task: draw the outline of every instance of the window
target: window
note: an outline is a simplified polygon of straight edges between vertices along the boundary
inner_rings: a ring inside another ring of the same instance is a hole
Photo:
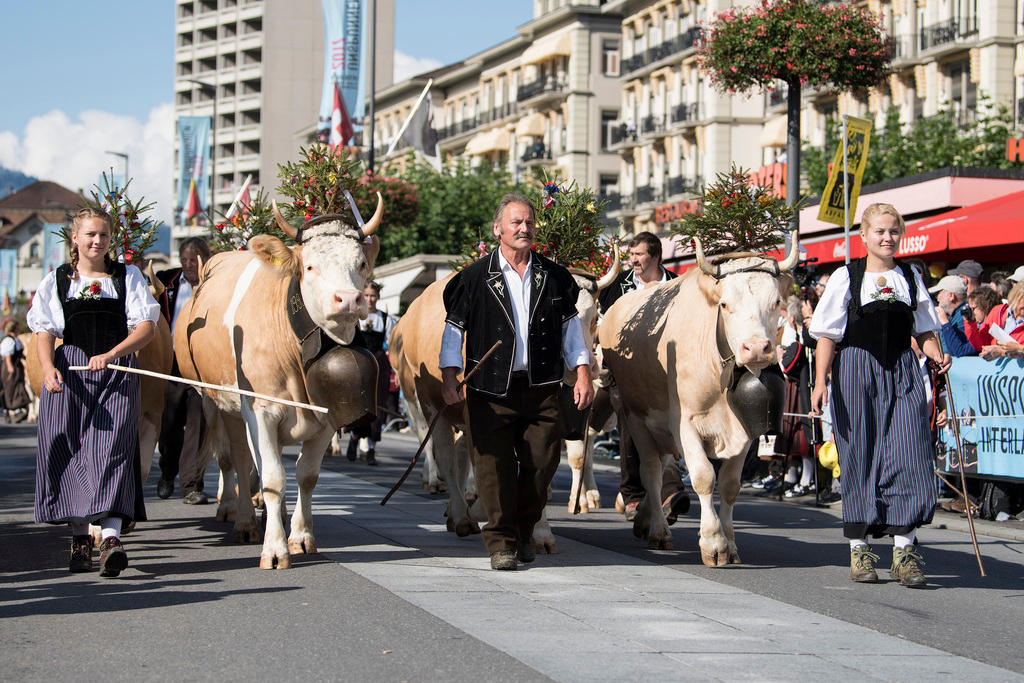
[[[227,99],[235,97],[236,91],[236,86],[233,82],[222,85],[220,89],[220,97]]]
[[[193,3],[189,2],[180,5],[178,14],[180,18],[185,19],[190,18],[194,15],[194,10]]]
[[[181,62],[177,64],[177,76],[191,76],[193,72],[193,65],[191,61]]]
[[[610,77],[618,77],[620,73],[619,58],[619,43],[615,40],[606,40],[602,42],[602,53],[603,75]]]
[[[220,114],[218,128],[222,129],[227,128],[233,128],[235,125],[236,118],[234,113]]]
[[[243,65],[259,64],[261,61],[262,52],[260,48],[246,50],[243,54]]]
[[[217,155],[218,159],[228,159],[234,157],[234,143],[228,143],[224,144],[218,144]]]
[[[222,56],[222,68],[231,68],[235,67],[237,59],[236,53],[232,52],[228,52]]]
[[[178,35],[178,48],[189,47],[193,45],[193,34],[190,30],[186,32],[180,33]]]
[[[183,91],[177,93],[177,105],[190,105],[192,102],[192,91]]]
[[[612,143],[612,129],[616,126],[618,117],[618,111],[612,110],[603,110],[601,113],[601,150],[606,152]]]
[[[245,20],[243,27],[243,33],[247,35],[250,34],[262,32],[262,20],[259,18]]]
[[[949,82],[949,96],[952,112],[960,125],[964,125],[968,122],[975,120],[977,113],[977,84],[972,82],[970,78],[970,63],[969,59],[948,64],[947,71]]]
[[[237,32],[236,27],[236,23],[231,22],[221,26],[221,39],[227,39],[235,37]]]
[[[198,65],[198,71],[201,73],[212,72],[216,70],[216,57],[207,57],[199,60]]]

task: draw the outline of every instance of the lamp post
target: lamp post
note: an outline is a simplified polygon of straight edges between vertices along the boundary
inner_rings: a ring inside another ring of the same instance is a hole
[[[211,153],[210,186],[209,217],[211,226],[215,224],[214,213],[216,181],[216,135],[217,97],[216,86],[208,82],[190,78],[186,80],[198,86],[200,90],[211,93],[212,101],[211,138]]]
[[[129,173],[129,157],[128,153],[108,150],[104,153],[112,155],[117,156],[123,159],[124,163],[124,177],[123,182],[127,184],[130,178]]]

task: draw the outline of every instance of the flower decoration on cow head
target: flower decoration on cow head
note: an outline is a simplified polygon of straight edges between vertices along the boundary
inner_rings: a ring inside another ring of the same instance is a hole
[[[129,190],[132,180],[128,178],[123,187],[116,185],[112,167],[109,173],[102,172],[102,188],[95,184],[90,191],[91,198],[84,203],[88,206],[107,212],[112,217],[112,230],[110,246],[111,257],[130,265],[141,260],[141,255],[156,242],[157,232],[163,222],[153,220],[151,214],[155,207],[155,202],[146,202],[144,196],[134,201],[129,197]],[[71,244],[70,234],[67,227],[60,230],[64,242]]]
[[[281,205],[284,216],[291,222],[303,222],[327,215],[346,215],[351,225],[357,224],[345,194],[354,192],[360,176],[358,161],[349,157],[348,148],[340,146],[333,147],[315,145],[308,148],[300,148],[300,159],[296,162],[288,162],[278,165],[278,176],[281,183],[277,191],[291,202]]]
[[[536,220],[535,250],[562,265],[577,268],[596,275],[603,275],[612,262],[613,244],[603,237],[605,225],[603,214],[609,202],[605,199],[598,198],[590,188],[579,187],[575,180],[568,184],[545,178],[539,197],[531,197],[538,208]]]
[[[730,252],[766,252],[778,248],[794,214],[794,210],[770,188],[757,185],[748,171],[733,165],[729,172],[719,173],[714,182],[706,187],[700,213],[688,215],[680,221],[673,223],[671,229],[676,239],[685,246],[692,246],[694,236],[698,238],[707,254],[718,254]]]
[[[292,243],[290,239],[276,224],[269,197],[261,187],[249,207],[239,207],[232,213],[229,209],[230,216],[222,215],[223,220],[217,223],[210,232],[209,243],[211,251],[215,252],[245,249],[250,239],[255,236],[266,234],[272,235],[288,244]]]

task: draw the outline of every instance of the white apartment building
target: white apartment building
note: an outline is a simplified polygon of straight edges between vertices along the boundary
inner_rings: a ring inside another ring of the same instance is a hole
[[[323,31],[320,0],[175,0],[175,112],[177,116],[199,115],[214,116],[214,211],[225,212],[247,175],[252,174],[252,195],[262,186],[271,191],[277,185],[277,164],[297,157],[299,140],[295,133],[317,122],[323,78]],[[176,263],[179,243],[191,235],[206,236],[208,227],[172,226],[171,258]],[[177,134],[173,181],[177,198]],[[181,218],[176,210],[175,222]]]

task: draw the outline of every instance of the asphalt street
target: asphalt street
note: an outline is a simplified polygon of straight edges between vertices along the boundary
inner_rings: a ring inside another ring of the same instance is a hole
[[[294,559],[291,571],[259,571],[259,546],[230,543],[230,525],[213,521],[215,505],[195,507],[155,497],[156,473],[146,484],[149,520],[124,539],[132,565],[118,580],[67,572],[67,528],[32,523],[35,427],[1,425],[0,434],[0,622],[0,678],[7,680],[77,680],[99,676],[108,680],[261,680],[271,678],[318,680],[614,680],[656,677],[672,680],[787,680],[811,676],[842,680],[947,679],[1024,680],[1024,660],[1019,643],[1024,590],[1024,532],[1015,524],[980,523],[979,536],[987,577],[981,578],[961,518],[945,514],[920,533],[930,587],[912,592],[887,579],[876,585],[852,584],[848,577],[848,548],[841,536],[837,510],[759,498],[745,491],[736,511],[740,564],[719,570],[702,567],[696,545],[698,518],[695,508],[673,527],[676,551],[649,551],[611,506],[618,468],[599,466],[598,481],[606,508],[578,517],[567,514],[568,468],[559,470],[548,511],[560,550],[515,573],[491,572],[479,535],[462,540],[444,530],[444,498],[421,490],[417,472],[385,508],[378,502],[406,465],[416,443],[403,435],[387,435],[378,449],[379,468],[339,457],[327,459],[314,499],[314,526],[320,553]],[[214,468],[207,472],[207,490],[217,490]],[[891,550],[876,546],[886,567]]]

